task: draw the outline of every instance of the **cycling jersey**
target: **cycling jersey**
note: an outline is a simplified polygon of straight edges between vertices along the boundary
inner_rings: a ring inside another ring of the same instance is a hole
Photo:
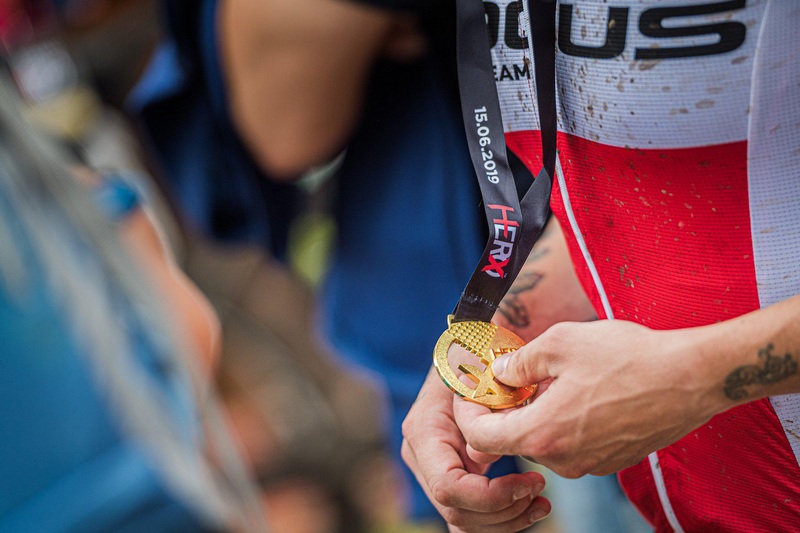
[[[800,161],[800,42],[795,29],[800,21],[797,2],[760,0],[711,1],[707,0],[573,0],[558,6],[557,84],[559,116],[559,164],[551,206],[564,227],[576,271],[600,318],[631,320],[654,329],[675,329],[711,324],[756,310],[800,293],[800,279],[795,268],[800,257],[800,183],[795,176]],[[720,414],[679,441],[619,474],[626,493],[658,531],[785,531],[800,527],[800,394],[758,400]],[[509,146],[535,170],[541,168],[533,75],[523,2],[486,1],[496,78]]]

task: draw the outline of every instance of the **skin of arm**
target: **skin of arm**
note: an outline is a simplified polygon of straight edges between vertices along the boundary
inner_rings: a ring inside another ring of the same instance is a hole
[[[766,396],[800,392],[798,361],[800,354],[800,295],[780,303],[727,321],[701,327],[659,332],[634,323],[619,320],[588,323],[562,323],[556,325],[518,351],[495,361],[493,368],[499,380],[513,386],[549,381],[550,385],[529,405],[513,411],[492,413],[480,406],[461,401],[454,404],[455,417],[469,445],[484,453],[527,455],[565,477],[609,474],[640,462],[645,456],[674,442],[725,410]]]
[[[166,242],[157,226],[154,216],[145,209],[139,208],[121,222],[119,230],[122,244],[130,251],[131,255],[138,263],[145,279],[149,281],[154,291],[160,295],[167,316],[171,318],[190,352],[197,355],[196,359],[190,363],[197,367],[204,382],[199,384],[201,396],[210,383],[221,352],[221,326],[216,313],[210,303],[176,263]]]
[[[315,165],[323,163],[341,150],[357,120],[370,70],[377,58],[386,57],[396,60],[411,60],[425,51],[424,39],[416,30],[413,18],[343,0],[228,0],[221,3],[220,19],[221,57],[235,125],[261,167],[276,180],[294,179]]]
[[[154,213],[146,206],[140,205],[118,222],[117,231],[122,245],[141,269],[142,277],[150,282],[152,290],[159,295],[167,316],[173,320],[173,326],[178,329],[180,339],[185,343],[189,353],[197,355],[195,360],[188,363],[197,367],[203,383],[199,384],[201,395],[210,383],[221,354],[222,344],[221,324],[214,308],[205,296],[180,268],[175,260],[173,253]],[[101,177],[88,167],[72,166],[69,171],[88,192],[101,186]]]
[[[403,457],[434,504],[451,526],[451,531],[509,532],[517,531],[546,516],[550,510],[550,502],[539,495],[544,485],[544,479],[536,473],[500,477],[492,480],[484,476],[488,465],[499,456],[479,453],[467,445],[455,423],[453,409],[453,395],[432,368],[403,426]],[[559,320],[591,320],[595,315],[575,276],[561,229],[554,218],[537,244],[511,290],[495,316],[495,322],[514,331],[525,338],[533,338]],[[525,495],[515,501],[514,496]]]

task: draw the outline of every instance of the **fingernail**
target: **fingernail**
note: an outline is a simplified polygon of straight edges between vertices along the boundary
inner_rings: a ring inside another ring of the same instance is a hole
[[[513,496],[514,501],[516,501],[526,497],[530,496],[531,492],[531,488],[525,485],[518,487]]]
[[[530,523],[533,523],[537,521],[541,520],[546,517],[549,513],[543,509],[539,508],[535,510],[534,510],[530,516]]]
[[[504,356],[499,358],[498,358],[493,362],[491,367],[495,377],[501,377],[505,370],[507,362],[508,356]]]
[[[544,484],[542,483],[536,483],[533,485],[532,492],[534,494],[540,494],[544,489]]]

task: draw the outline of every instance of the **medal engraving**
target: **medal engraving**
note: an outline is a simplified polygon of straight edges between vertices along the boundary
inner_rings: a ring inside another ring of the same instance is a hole
[[[446,385],[457,394],[466,399],[493,409],[501,409],[513,407],[522,404],[532,396],[536,389],[536,385],[515,389],[504,385],[495,380],[491,367],[495,359],[501,355],[512,352],[523,346],[524,342],[518,336],[507,330],[490,323],[473,321],[451,323],[449,328],[442,334],[434,350],[434,365]],[[448,349],[454,344],[464,347],[476,360],[474,365],[469,362],[459,363],[457,368],[475,385],[475,389],[460,380],[454,369]],[[482,369],[477,363],[483,364]]]
[[[490,369],[486,369],[483,371],[474,366],[461,364],[458,368],[477,384],[477,386],[469,397],[474,400],[481,398],[487,394],[498,394],[501,390],[499,387],[493,386],[495,384],[493,375]]]

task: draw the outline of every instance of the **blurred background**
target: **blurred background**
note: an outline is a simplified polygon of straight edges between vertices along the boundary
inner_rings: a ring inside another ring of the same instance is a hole
[[[464,143],[454,75],[452,3],[330,0],[176,0],[0,0],[0,33],[5,71],[20,96],[24,115],[88,168],[131,172],[177,263],[214,306],[222,327],[221,355],[212,373],[235,442],[257,484],[271,533],[432,532],[446,531],[399,460],[399,426],[430,366],[430,351],[484,243],[475,180],[452,186],[453,178],[473,175]],[[535,527],[538,532],[647,531],[611,478],[584,482],[552,481],[572,504]],[[446,247],[425,229],[439,225],[449,233]],[[1,439],[13,439],[15,428],[0,425]]]

